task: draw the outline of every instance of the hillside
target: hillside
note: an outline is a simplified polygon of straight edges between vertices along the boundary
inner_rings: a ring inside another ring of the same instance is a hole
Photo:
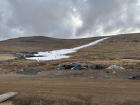
[[[57,39],[53,38],[36,36],[37,37],[25,37],[13,39],[8,40],[0,42],[0,59],[1,63],[0,66],[2,70],[1,73],[17,72],[19,70],[25,68],[38,69],[38,68],[45,71],[49,69],[50,70],[54,69],[58,65],[62,63],[84,62],[103,64],[118,64],[124,66],[125,68],[132,69],[139,69],[140,67],[140,34],[126,34],[124,35],[110,36],[110,38],[103,41],[104,42],[99,43],[96,45],[81,49],[78,52],[70,54],[70,58],[53,61],[44,61],[39,63],[39,65],[36,61],[28,60],[15,60],[14,57],[16,52],[27,51],[25,52],[41,51],[45,51],[57,49],[67,48],[71,48],[87,44],[101,38],[101,37],[90,38],[80,39]],[[5,63],[1,62],[5,60]],[[9,61],[11,58],[12,62],[10,61]],[[8,63],[7,62],[8,59]]]
[[[138,33],[136,34],[128,34],[122,35],[112,36],[108,39],[100,43],[95,46],[91,46],[87,48],[83,49],[81,49],[78,53],[74,54],[74,57],[79,58],[81,58],[87,60],[92,60],[99,59],[106,60],[110,59],[108,60],[121,59],[135,59],[139,60],[140,58],[140,34]]]
[[[46,51],[65,48],[70,48],[78,46],[85,44],[86,44],[95,40],[99,39],[100,37],[91,38],[75,39],[59,39],[47,37],[39,36],[34,36],[32,37],[23,37],[19,38],[11,39],[5,41],[1,41],[0,44],[0,53],[10,53],[21,52],[25,51],[29,52]]]
[[[98,45],[88,47],[86,48],[80,49],[78,52],[70,54],[71,57],[68,59],[64,59],[56,61],[52,61],[54,62],[57,64],[58,64],[62,61],[63,62],[71,62],[75,61],[82,62],[87,62],[109,64],[120,64],[126,66],[130,66],[130,68],[140,68],[140,34],[138,33],[136,34],[128,34],[122,35],[110,36],[110,38],[103,41],[103,42],[96,44]],[[94,41],[98,39],[101,39],[102,37],[85,38],[81,39],[59,39],[47,37],[39,36],[36,36],[32,37],[24,37],[6,40],[7,41],[1,41],[0,44],[0,61],[4,60],[13,59],[16,52],[24,52],[22,51],[29,52],[48,51],[65,48],[71,48],[87,44]],[[26,62],[31,62],[27,60],[26,59],[24,63],[26,66]],[[47,64],[47,68],[49,67]]]
[[[138,33],[136,34],[129,34],[113,36],[110,36],[110,38],[100,43],[95,46],[91,46],[80,50],[78,53],[72,54],[73,56],[73,58],[80,59],[90,60],[99,59],[140,59],[140,34]],[[71,48],[87,44],[101,38],[101,37],[86,38],[80,39],[59,39],[47,37],[39,36],[35,36],[33,37],[26,37],[11,39],[5,41],[1,41],[0,44],[0,53],[3,54],[8,53],[24,52],[22,51],[30,52],[47,51],[65,48]]]

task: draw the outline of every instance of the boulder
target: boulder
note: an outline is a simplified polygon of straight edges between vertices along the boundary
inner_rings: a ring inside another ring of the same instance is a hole
[[[136,76],[131,76],[127,79],[136,80],[140,80],[140,75],[134,75]]]
[[[89,63],[88,68],[97,70],[106,69],[106,65],[100,64],[90,64]]]
[[[15,92],[7,92],[9,93],[5,93],[1,95],[0,96],[0,103],[8,100],[9,99],[13,98],[14,97],[19,93]]]
[[[126,69],[122,67],[117,65],[111,65],[106,69],[111,70],[123,70]]]
[[[73,66],[69,64],[62,64],[58,66],[57,69],[60,70],[64,70],[71,69]]]
[[[57,67],[58,70],[88,70],[86,69],[99,70],[106,69],[107,66],[106,65],[98,64],[91,64],[77,63],[71,63],[69,64],[62,64]]]
[[[37,54],[37,52],[18,52],[20,53],[16,53],[15,55],[17,59],[23,59],[31,57],[35,57],[35,54]]]
[[[71,63],[69,64],[62,64],[57,67],[58,70],[80,70],[88,68],[86,66],[79,63]]]

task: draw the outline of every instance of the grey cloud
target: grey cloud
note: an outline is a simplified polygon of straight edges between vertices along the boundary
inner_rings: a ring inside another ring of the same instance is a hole
[[[38,35],[43,35],[52,37],[67,38],[81,37],[89,35],[90,36],[104,35],[113,34],[123,33],[134,32],[140,31],[139,26],[140,28],[140,11],[139,13],[140,5],[139,0],[59,0],[61,1],[55,0],[1,0],[0,3],[0,39],[3,39],[23,36]]]
[[[89,7],[87,11],[86,10],[83,16],[82,16],[84,21],[84,25],[83,26],[80,30],[80,34],[84,33],[85,31],[86,30],[87,30],[86,32],[92,32],[90,33],[100,34],[98,35],[114,32],[114,34],[116,30],[120,30],[120,33],[126,33],[128,29],[132,29],[133,32],[133,28],[140,27],[138,26],[140,25],[136,24],[140,22],[135,19],[136,17],[136,11],[139,10],[140,7],[136,8],[137,1],[136,0],[132,2],[132,0],[109,0],[105,1],[101,0],[89,0],[87,6]]]

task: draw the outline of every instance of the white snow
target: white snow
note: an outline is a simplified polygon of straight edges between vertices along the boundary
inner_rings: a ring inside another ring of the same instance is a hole
[[[33,57],[27,58],[25,59],[33,60],[42,61],[57,60],[71,57],[66,54],[70,54],[76,52],[81,49],[84,48],[94,45],[95,45],[105,40],[105,39],[109,39],[107,38],[103,38],[98,40],[97,40],[88,44],[73,48],[67,49],[63,49],[50,51],[42,52],[38,52],[38,54],[33,54],[37,57]]]

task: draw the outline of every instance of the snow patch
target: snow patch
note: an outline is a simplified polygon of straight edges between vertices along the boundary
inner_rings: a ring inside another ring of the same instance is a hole
[[[30,60],[45,61],[54,60],[58,60],[66,58],[67,58],[71,57],[66,54],[69,54],[74,53],[83,48],[84,48],[94,45],[98,44],[100,42],[104,41],[105,39],[109,39],[107,38],[104,38],[97,40],[88,44],[73,48],[67,49],[63,49],[50,51],[42,52],[38,52],[38,54],[34,54],[35,56],[36,57],[25,58]]]

